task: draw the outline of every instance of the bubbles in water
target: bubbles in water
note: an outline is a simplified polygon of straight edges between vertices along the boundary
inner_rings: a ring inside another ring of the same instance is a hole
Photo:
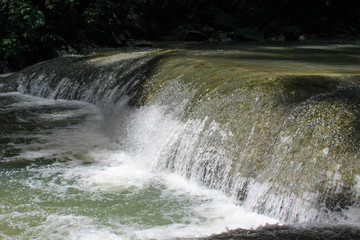
[[[31,135],[31,141],[21,143],[21,152],[15,156],[7,159],[9,166],[0,165],[0,190],[3,196],[0,200],[1,212],[0,219],[8,219],[2,223],[3,232],[0,236],[6,239],[11,236],[47,239],[141,239],[153,238],[162,239],[180,237],[195,237],[208,235],[236,227],[251,228],[267,223],[275,223],[277,220],[246,211],[219,191],[207,189],[178,175],[159,169],[158,162],[162,157],[162,153],[179,129],[183,129],[183,124],[173,116],[167,113],[165,108],[155,104],[129,111],[128,120],[118,126],[126,134],[116,143],[109,141],[108,135],[109,131],[117,131],[114,124],[104,125],[99,123],[109,117],[116,119],[116,115],[109,116],[100,114],[93,106],[76,102],[46,100],[19,95],[14,95],[15,103],[9,105],[13,111],[21,113],[26,124],[35,121],[45,121],[35,130],[23,129],[21,135]],[[23,109],[33,109],[23,115]],[[104,127],[112,128],[104,132]],[[122,115],[120,110],[118,117]]]

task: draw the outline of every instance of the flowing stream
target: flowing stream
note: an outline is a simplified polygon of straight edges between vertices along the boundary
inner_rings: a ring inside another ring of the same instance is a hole
[[[0,239],[165,239],[202,237],[236,228],[252,229],[265,224],[309,224],[344,225],[358,228],[360,224],[360,164],[359,160],[360,130],[360,81],[359,48],[352,46],[327,45],[298,47],[250,46],[219,48],[161,49],[137,51],[109,51],[83,56],[69,56],[38,64],[13,74],[0,76]]]

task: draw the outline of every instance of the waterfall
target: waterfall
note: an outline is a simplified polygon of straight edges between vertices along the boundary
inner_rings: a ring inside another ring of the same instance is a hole
[[[113,140],[126,145],[129,133],[138,133],[129,148],[142,149],[153,165],[165,171],[171,171],[212,189],[222,191],[247,209],[279,219],[285,223],[344,223],[359,225],[360,164],[359,160],[360,132],[360,88],[360,76],[354,73],[354,66],[346,67],[307,62],[302,58],[285,61],[286,54],[270,57],[257,51],[154,50],[141,52],[108,52],[86,56],[66,57],[35,65],[5,78],[4,83],[17,92],[54,99],[79,100],[95,104],[103,109],[104,127]],[[157,122],[160,134],[155,127],[149,135],[143,135],[141,126],[143,118],[153,118],[154,126]]]

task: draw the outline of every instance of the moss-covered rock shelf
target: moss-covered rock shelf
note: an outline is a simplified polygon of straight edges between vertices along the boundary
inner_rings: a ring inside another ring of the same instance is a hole
[[[163,106],[165,112],[183,123],[159,154],[158,166],[173,171],[205,186],[223,191],[248,209],[277,218],[286,223],[303,222],[359,222],[358,212],[360,188],[360,110],[360,68],[358,64],[360,49],[356,46],[329,45],[289,46],[254,46],[244,45],[219,48],[203,47],[179,47],[169,49],[156,49],[139,52],[121,51],[111,51],[85,56],[69,57],[38,64],[6,78],[3,82],[11,83],[14,90],[49,98],[74,99],[85,101],[109,108],[109,102],[115,105],[127,94],[132,109],[155,105]]]

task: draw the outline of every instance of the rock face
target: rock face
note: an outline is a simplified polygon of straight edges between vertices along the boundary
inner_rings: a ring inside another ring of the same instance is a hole
[[[360,112],[357,106],[360,104],[360,79],[351,68],[345,71],[331,67],[320,70],[314,62],[334,61],[337,53],[318,59],[306,59],[308,49],[298,50],[293,49],[272,52],[281,55],[280,59],[293,59],[289,62],[277,61],[279,56],[271,56],[271,50],[260,49],[257,56],[251,53],[207,54],[196,56],[178,56],[162,62],[154,73],[148,98],[167,106],[175,102],[187,103],[183,109],[173,109],[177,112],[182,112],[186,120],[201,124],[194,130],[187,129],[185,139],[198,139],[190,145],[181,139],[174,142],[174,148],[179,148],[180,155],[169,151],[169,159],[163,163],[165,167],[212,188],[220,189],[230,195],[234,196],[250,209],[278,218],[285,222],[311,222],[320,219],[331,219],[329,212],[346,214],[346,207],[356,202],[358,189],[356,173],[360,173],[359,163],[360,159],[357,150],[360,146]]]
[[[125,27],[131,31],[131,33],[132,37],[137,38],[145,38],[146,36],[146,34],[145,29],[146,29],[144,21],[139,15],[133,8],[131,8],[128,13],[125,19],[124,23]]]
[[[289,26],[291,27],[286,27],[284,30],[284,36],[287,41],[298,41],[301,35],[302,35],[302,30],[295,26]]]
[[[12,72],[11,71],[9,67],[7,62],[5,61],[0,61],[0,73]]]
[[[203,31],[193,29],[192,26],[180,26],[172,32],[170,36],[170,40],[181,41],[204,41],[208,39],[209,37],[207,29],[203,29]]]
[[[275,240],[279,239],[284,240],[292,240],[296,239],[307,240],[355,240],[360,239],[360,229],[355,227],[343,226],[299,226],[285,226],[274,225],[268,226],[260,227],[254,230],[249,230],[241,229],[233,230],[220,234],[211,236],[207,238],[198,238],[204,240],[227,240],[231,239],[242,240]]]
[[[239,41],[260,41],[264,40],[263,33],[254,28],[244,28],[240,29],[236,29],[234,33],[233,34],[233,39]]]
[[[204,41],[208,39],[208,37],[203,33],[199,31],[191,30],[187,31],[186,31],[182,34],[184,34],[184,40],[187,41]]]
[[[220,190],[236,199],[248,209],[279,219],[284,223],[305,222],[328,222],[339,221],[360,222],[359,216],[353,214],[351,209],[358,211],[359,202],[360,146],[360,72],[356,47],[344,49],[336,46],[316,47],[317,55],[311,55],[314,46],[304,47],[265,46],[257,48],[222,50],[160,50],[136,52],[108,52],[85,57],[70,57],[36,65],[10,77],[17,80],[14,90],[43,97],[83,100],[100,105],[104,99],[116,102],[123,93],[132,96],[131,104],[137,106],[155,103],[165,107],[168,112],[173,114],[185,125],[162,151],[159,166],[211,188]]]

